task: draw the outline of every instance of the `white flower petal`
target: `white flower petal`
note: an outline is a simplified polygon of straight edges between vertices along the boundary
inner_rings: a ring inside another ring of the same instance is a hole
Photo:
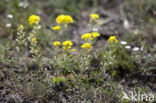
[[[96,32],[98,31],[98,28],[93,28],[93,31]]]
[[[135,47],[134,46],[133,51],[138,51],[139,49],[139,47]]]
[[[12,24],[11,23],[7,23],[6,26],[7,28],[8,26],[8,28],[12,26]]]
[[[126,45],[128,43],[126,41],[122,41],[120,42],[122,45]]]
[[[131,46],[128,45],[124,47],[127,49],[131,49]]]
[[[23,7],[24,6],[24,2],[19,2],[18,5],[19,7]]]
[[[41,29],[42,26],[40,24],[37,28],[37,29]]]
[[[8,14],[7,17],[7,18],[12,19],[13,17],[13,15],[12,14]]]

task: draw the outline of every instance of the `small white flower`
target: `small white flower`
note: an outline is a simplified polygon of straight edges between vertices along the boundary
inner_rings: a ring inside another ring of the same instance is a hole
[[[139,49],[139,47],[135,47],[134,46],[133,51],[138,51]]]
[[[131,49],[131,46],[128,45],[124,47],[127,49]]]
[[[47,68],[45,68],[45,71],[47,71]],[[48,73],[47,75],[49,75]]]
[[[18,6],[21,7],[25,8],[28,7],[29,4],[26,2],[22,2],[18,3]]]
[[[12,19],[13,17],[13,15],[12,14],[8,14],[7,17],[7,18]]]
[[[11,23],[7,23],[6,26],[7,28],[8,26],[8,28],[12,26],[12,24]]]
[[[19,7],[23,7],[24,6],[24,2],[19,2],[18,5]]]
[[[122,45],[126,45],[128,43],[126,41],[122,41],[120,42]]]
[[[41,29],[42,26],[40,24],[37,28],[37,29]]]
[[[93,31],[96,32],[98,31],[98,28],[93,28]]]

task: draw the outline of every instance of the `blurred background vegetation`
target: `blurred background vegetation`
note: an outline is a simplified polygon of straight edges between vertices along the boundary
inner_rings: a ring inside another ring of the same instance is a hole
[[[156,17],[156,4],[155,0],[1,0],[0,3],[0,21],[1,19],[0,28],[0,34],[2,41],[9,38],[15,39],[16,35],[17,27],[19,24],[23,24],[25,27],[25,29],[29,31],[30,29],[27,21],[29,16],[33,14],[39,15],[41,17],[41,21],[42,29],[40,33],[40,37],[39,39],[43,45],[46,45],[48,40],[49,40],[50,36],[56,36],[50,31],[51,27],[55,25],[55,19],[58,15],[63,14],[67,14],[71,15],[74,19],[74,23],[71,27],[70,32],[71,30],[70,34],[73,40],[78,37],[73,33],[77,30],[77,35],[80,35],[88,30],[86,30],[89,14],[92,13],[97,13],[100,15],[101,19],[101,23],[102,25],[100,29],[100,33],[105,34],[115,34],[116,32],[120,35],[121,33],[122,38],[127,38],[131,36],[131,38],[127,40],[132,41],[134,41],[135,37],[135,36],[128,35],[128,34],[132,34],[133,31],[139,31],[142,37],[143,41],[148,41],[148,44],[152,46],[153,42],[155,42],[156,36],[154,35],[155,33]],[[6,17],[11,14],[13,16],[12,18]],[[123,35],[126,33],[127,35]],[[138,43],[133,43],[136,44]]]

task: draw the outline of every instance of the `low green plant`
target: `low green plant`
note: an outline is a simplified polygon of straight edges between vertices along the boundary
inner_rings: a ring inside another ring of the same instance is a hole
[[[104,69],[106,69],[106,72],[110,73],[112,77],[118,79],[122,77],[126,76],[126,74],[134,74],[132,73],[136,72],[136,65],[137,65],[134,58],[133,59],[132,55],[128,54],[128,52],[126,52],[126,50],[123,45],[122,45],[118,43],[109,43],[108,47],[104,50],[100,52],[99,57],[100,59],[101,57],[102,65],[104,65]]]
[[[52,81],[55,85],[59,85],[61,83],[65,83],[66,81],[65,77],[63,76],[56,76],[58,77],[54,77],[52,80]]]

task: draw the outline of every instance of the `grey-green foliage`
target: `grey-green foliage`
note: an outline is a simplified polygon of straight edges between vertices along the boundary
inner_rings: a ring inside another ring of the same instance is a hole
[[[7,54],[10,48],[10,42],[6,42],[2,40],[1,39],[0,46],[0,62],[2,62],[3,63],[8,61],[8,54]]]
[[[114,77],[121,77],[128,73],[133,73],[135,71],[136,67],[136,63],[135,58],[132,58],[131,54],[126,52],[126,50],[119,44],[115,44],[117,45],[109,45],[111,46],[107,49],[109,49],[108,51],[106,50],[101,51],[100,55],[99,53],[99,58],[101,58],[101,62],[102,60],[104,66],[107,71],[108,72]]]

